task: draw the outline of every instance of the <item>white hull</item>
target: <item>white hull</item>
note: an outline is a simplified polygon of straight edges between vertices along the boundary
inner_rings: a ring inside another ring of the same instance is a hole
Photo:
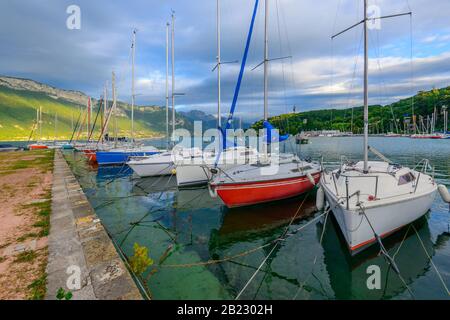
[[[176,167],[176,171],[177,185],[180,187],[184,187],[205,185],[211,180],[212,176],[210,169],[214,168],[214,165],[179,165]],[[227,170],[239,166],[236,164],[231,164],[227,165],[220,165],[218,170]]]
[[[173,163],[160,163],[158,164],[147,165],[135,164],[129,164],[129,165],[134,172],[140,177],[147,177],[158,176],[171,175],[173,170],[175,169]]]
[[[427,194],[421,196],[392,203],[373,206],[367,206],[364,211],[377,234],[382,238],[387,236],[398,230],[402,227],[418,219],[427,213],[433,202],[436,192],[435,190]],[[376,241],[374,234],[367,220],[360,210],[348,210],[342,205],[337,203],[336,199],[325,187],[325,192],[327,200],[337,221],[351,251],[354,254],[375,243]]]
[[[210,169],[215,168],[215,164],[217,160],[219,170],[226,170],[250,162],[256,162],[258,155],[256,150],[243,147],[237,147],[223,151],[220,158],[218,161],[214,154],[206,152],[202,155],[203,159],[199,157],[195,159],[193,164],[190,158],[185,162],[177,162],[176,171],[177,183],[179,187],[183,187],[205,185],[211,180],[212,176]]]
[[[172,153],[167,153],[145,157],[137,157],[133,158],[127,163],[130,168],[140,177],[149,177],[170,175],[173,174],[173,171],[175,168],[173,161]]]
[[[386,170],[382,170],[383,163],[368,162],[375,167],[372,172],[365,174],[357,172],[358,166],[342,168],[337,178],[338,171],[324,175],[321,180],[325,196],[345,238],[351,253],[355,254],[377,241],[374,232],[382,238],[387,236],[418,219],[428,212],[434,200],[437,189],[433,179],[429,175],[405,168],[397,168],[385,165]],[[417,178],[413,181],[400,183],[403,176],[412,174]],[[359,196],[355,195],[356,191],[360,192]]]
[[[179,187],[183,187],[201,185],[207,184],[211,177],[211,173],[209,169],[204,166],[198,165],[178,165],[176,168],[176,175],[177,183]]]

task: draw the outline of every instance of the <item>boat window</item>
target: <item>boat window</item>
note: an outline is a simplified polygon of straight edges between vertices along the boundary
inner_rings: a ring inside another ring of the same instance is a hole
[[[403,175],[399,177],[399,180],[398,185],[403,185],[411,182],[415,180],[415,176],[410,172],[408,173]]]

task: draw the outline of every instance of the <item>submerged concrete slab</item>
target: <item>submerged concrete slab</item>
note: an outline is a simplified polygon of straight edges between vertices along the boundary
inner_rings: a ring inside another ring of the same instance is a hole
[[[143,299],[134,281],[103,226],[89,203],[80,186],[72,173],[61,152],[57,150],[55,154],[54,169],[54,181],[52,191],[52,214],[50,219],[51,225],[49,240],[49,259],[47,267],[47,300],[55,300],[57,292],[60,288],[73,293],[73,300],[130,300]]]

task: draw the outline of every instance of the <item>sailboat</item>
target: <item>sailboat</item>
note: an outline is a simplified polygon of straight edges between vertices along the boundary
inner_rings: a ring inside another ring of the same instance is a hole
[[[133,30],[132,41],[132,90],[131,117],[131,146],[127,146],[123,147],[110,149],[111,150],[101,151],[101,150],[96,152],[96,159],[99,165],[118,165],[126,163],[130,157],[154,155],[161,153],[158,149],[152,146],[148,146],[136,145],[134,137],[134,117],[135,95],[134,91],[135,87],[134,83],[135,81],[135,59],[136,37],[136,30]]]
[[[175,150],[171,150],[150,156],[142,157],[131,157],[127,164],[138,176],[143,177],[161,176],[174,174],[173,173],[175,169],[174,158],[177,155],[183,157],[183,154]],[[166,130],[167,146],[168,148],[170,143],[169,130],[169,88],[168,84],[169,68],[169,22],[166,25]],[[176,117],[174,102],[174,98],[175,94],[174,90],[175,86],[174,59],[174,37],[175,27],[174,29],[175,17],[173,13],[172,14],[171,42],[172,52],[172,127],[172,131],[175,132],[175,115]],[[185,155],[190,158],[192,156],[201,157],[201,150],[197,150],[192,150],[193,154]]]
[[[178,187],[187,187],[207,185],[213,176],[211,169],[217,166],[222,170],[229,169],[245,163],[253,163],[257,161],[258,153],[256,149],[243,146],[227,145],[226,140],[223,138],[224,148],[218,155],[214,152],[203,152],[203,157],[183,158],[176,162],[176,176]],[[217,105],[217,128],[219,136],[224,136],[228,129],[230,129],[236,104],[245,65],[253,27],[254,19],[252,19],[251,29],[248,36],[247,44],[237,84],[229,118],[224,129],[222,129],[221,96],[221,70],[222,64],[230,62],[222,62],[221,57],[221,27],[220,0],[217,0],[217,63],[214,69],[217,70],[217,92],[218,96]]]
[[[321,173],[321,168],[320,164],[301,160],[295,154],[279,154],[279,160],[276,164],[275,158],[267,153],[267,149],[274,140],[282,137],[271,137],[273,128],[268,119],[268,65],[269,61],[268,32],[269,2],[265,0],[264,66],[264,123],[265,133],[264,152],[259,154],[257,162],[240,165],[229,169],[219,170],[210,183],[209,187],[213,197],[219,196],[227,207],[232,208],[258,204],[290,198],[298,196],[311,190],[319,182]],[[271,174],[263,174],[263,170],[272,164],[277,165],[277,171]],[[253,18],[255,17],[258,4],[256,0]]]
[[[429,174],[430,168],[428,160],[423,160],[413,169],[399,165],[389,160],[376,150],[370,147],[368,141],[368,20],[388,18],[393,16],[368,18],[367,9],[367,0],[364,0],[364,18],[360,23],[355,25],[363,24],[364,28],[364,144],[363,148],[364,160],[356,163],[347,162],[341,164],[340,168],[323,174],[321,180],[321,188],[318,192],[319,195],[324,195],[340,227],[352,255],[356,254],[371,245],[378,242],[382,245],[380,240],[421,217],[430,209],[436,193],[437,187],[433,177]],[[368,161],[369,150],[373,152],[382,161]],[[399,15],[408,15],[412,13],[405,13]],[[333,38],[343,33],[336,34]],[[421,170],[415,170],[421,166]]]
[[[36,131],[39,132],[39,139],[37,139],[36,143],[28,145],[28,149],[31,150],[39,150],[48,149],[48,146],[45,144],[41,142],[42,134],[42,107],[40,107],[37,109],[36,118]]]

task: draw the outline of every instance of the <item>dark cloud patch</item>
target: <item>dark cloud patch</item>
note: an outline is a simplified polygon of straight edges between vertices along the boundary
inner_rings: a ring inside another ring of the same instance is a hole
[[[66,7],[74,2],[66,0],[5,0],[0,3],[0,74],[30,78],[63,88],[81,90],[98,97],[106,80],[110,79],[113,69],[117,74],[119,97],[124,100],[130,100],[130,45],[132,28],[138,28],[136,67],[138,103],[164,104],[165,48],[165,23],[170,20],[170,9],[176,10],[176,59],[177,91],[184,91],[187,96],[177,99],[181,109],[197,108],[209,112],[216,112],[216,75],[210,71],[215,63],[216,53],[215,1],[194,0],[188,1],[173,0],[95,1],[80,0],[76,2],[82,9],[82,30],[71,31],[66,28]],[[292,61],[272,63],[270,77],[270,114],[288,111],[294,106],[304,109],[357,105],[361,103],[361,58],[355,68],[356,56],[360,55],[361,29],[357,28],[332,42],[330,35],[360,20],[362,15],[362,1],[270,0],[270,57],[293,55]],[[371,32],[371,103],[389,102],[419,90],[448,85],[450,77],[448,47],[450,1],[446,0],[435,0],[431,6],[427,0],[409,0],[413,12],[414,48],[414,80],[411,84],[409,17],[382,21],[382,30]],[[222,60],[241,60],[254,1],[222,0]],[[262,70],[246,71],[237,111],[247,118],[257,119],[262,103]],[[263,11],[259,10],[248,61],[248,69],[261,62],[263,45]],[[225,65],[222,79],[224,111],[228,109],[234,92],[239,65]],[[382,6],[382,14],[409,11],[408,1],[373,0],[369,3]],[[382,68],[378,71],[377,56]],[[265,1],[260,1],[261,9]]]

